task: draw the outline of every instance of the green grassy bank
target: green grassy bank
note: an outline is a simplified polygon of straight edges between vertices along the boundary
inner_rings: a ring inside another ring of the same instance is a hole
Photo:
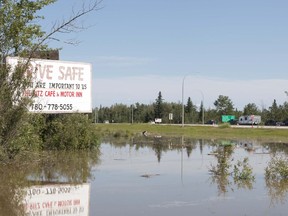
[[[141,124],[95,124],[96,130],[102,135],[127,136],[133,136],[139,134],[146,130],[148,136],[180,136],[200,138],[215,139],[225,138],[226,139],[253,139],[270,141],[279,142],[288,142],[288,129],[270,128],[257,127],[257,126],[246,128],[235,128],[225,124],[217,126],[190,126],[186,125],[183,127],[180,125],[163,125]]]

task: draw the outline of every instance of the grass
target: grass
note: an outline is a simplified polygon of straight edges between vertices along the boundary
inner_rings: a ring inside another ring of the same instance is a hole
[[[95,124],[96,129],[100,135],[127,136],[134,136],[140,134],[144,131],[147,131],[147,134],[153,136],[183,136],[187,137],[217,139],[221,138],[230,139],[251,139],[271,141],[278,142],[288,142],[288,129],[266,128],[257,127],[241,128],[236,128],[225,125],[213,126],[202,125],[196,126],[190,126],[186,125],[183,127],[180,125],[163,125],[141,124]]]

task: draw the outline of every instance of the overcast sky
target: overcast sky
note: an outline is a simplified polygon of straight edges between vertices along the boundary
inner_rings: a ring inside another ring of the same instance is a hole
[[[275,98],[278,104],[283,104],[288,98],[285,93],[288,89],[288,0],[282,0],[147,0],[103,0],[100,10],[88,15],[83,21],[85,25],[90,27],[84,31],[73,34],[58,36],[60,38],[69,38],[82,41],[77,47],[60,43],[52,43],[51,46],[61,47],[60,60],[86,62],[91,63],[93,67],[93,107],[108,106],[116,103],[133,104],[137,102],[142,103],[153,103],[161,90],[164,101],[169,102],[182,102],[182,86],[184,82],[184,104],[190,96],[193,103],[200,104],[203,99],[205,108],[214,108],[213,104],[220,94],[227,96],[233,101],[236,108],[241,109],[248,103],[254,103],[261,108],[268,108]],[[59,0],[55,4],[46,8],[42,13],[47,17],[44,25],[48,28],[56,20],[60,20],[71,15],[71,9],[74,5],[75,11],[80,0]]]

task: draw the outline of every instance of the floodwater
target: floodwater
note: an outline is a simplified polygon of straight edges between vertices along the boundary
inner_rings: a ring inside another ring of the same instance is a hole
[[[22,158],[20,163],[0,165],[2,187],[0,197],[0,215],[29,215],[54,216],[58,215],[81,216],[104,216],[119,215],[132,216],[147,215],[151,216],[200,215],[211,215],[215,216],[232,215],[260,215],[287,215],[288,209],[287,201],[288,195],[288,183],[272,181],[265,178],[265,170],[268,166],[271,159],[280,156],[287,157],[288,151],[288,143],[266,143],[250,140],[200,140],[181,137],[177,138],[161,137],[139,137],[132,139],[120,139],[112,138],[103,140],[99,151],[87,152],[59,152],[55,153],[51,152],[31,157],[26,161]],[[244,162],[251,172],[246,179],[236,178],[235,166],[242,171]]]

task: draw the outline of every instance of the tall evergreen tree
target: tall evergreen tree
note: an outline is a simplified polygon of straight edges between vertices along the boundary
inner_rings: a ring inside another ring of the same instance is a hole
[[[269,108],[270,113],[269,117],[274,120],[277,121],[281,121],[281,113],[280,113],[281,111],[278,106],[276,100],[274,99],[272,104]]]
[[[198,121],[202,123],[204,123],[205,119],[204,116],[205,112],[203,104],[203,101],[201,101],[200,109],[199,110]]]
[[[163,118],[163,100],[161,91],[159,91],[158,96],[155,103],[154,110],[155,118]]]
[[[188,97],[187,103],[185,108],[185,112],[188,113],[192,113],[193,109],[193,104],[191,98],[192,97]]]
[[[196,113],[197,113],[196,107],[193,103],[191,99],[191,97],[188,97],[187,103],[185,107],[185,115],[186,113],[185,117],[186,121],[184,122],[191,123],[195,123],[197,117]]]

